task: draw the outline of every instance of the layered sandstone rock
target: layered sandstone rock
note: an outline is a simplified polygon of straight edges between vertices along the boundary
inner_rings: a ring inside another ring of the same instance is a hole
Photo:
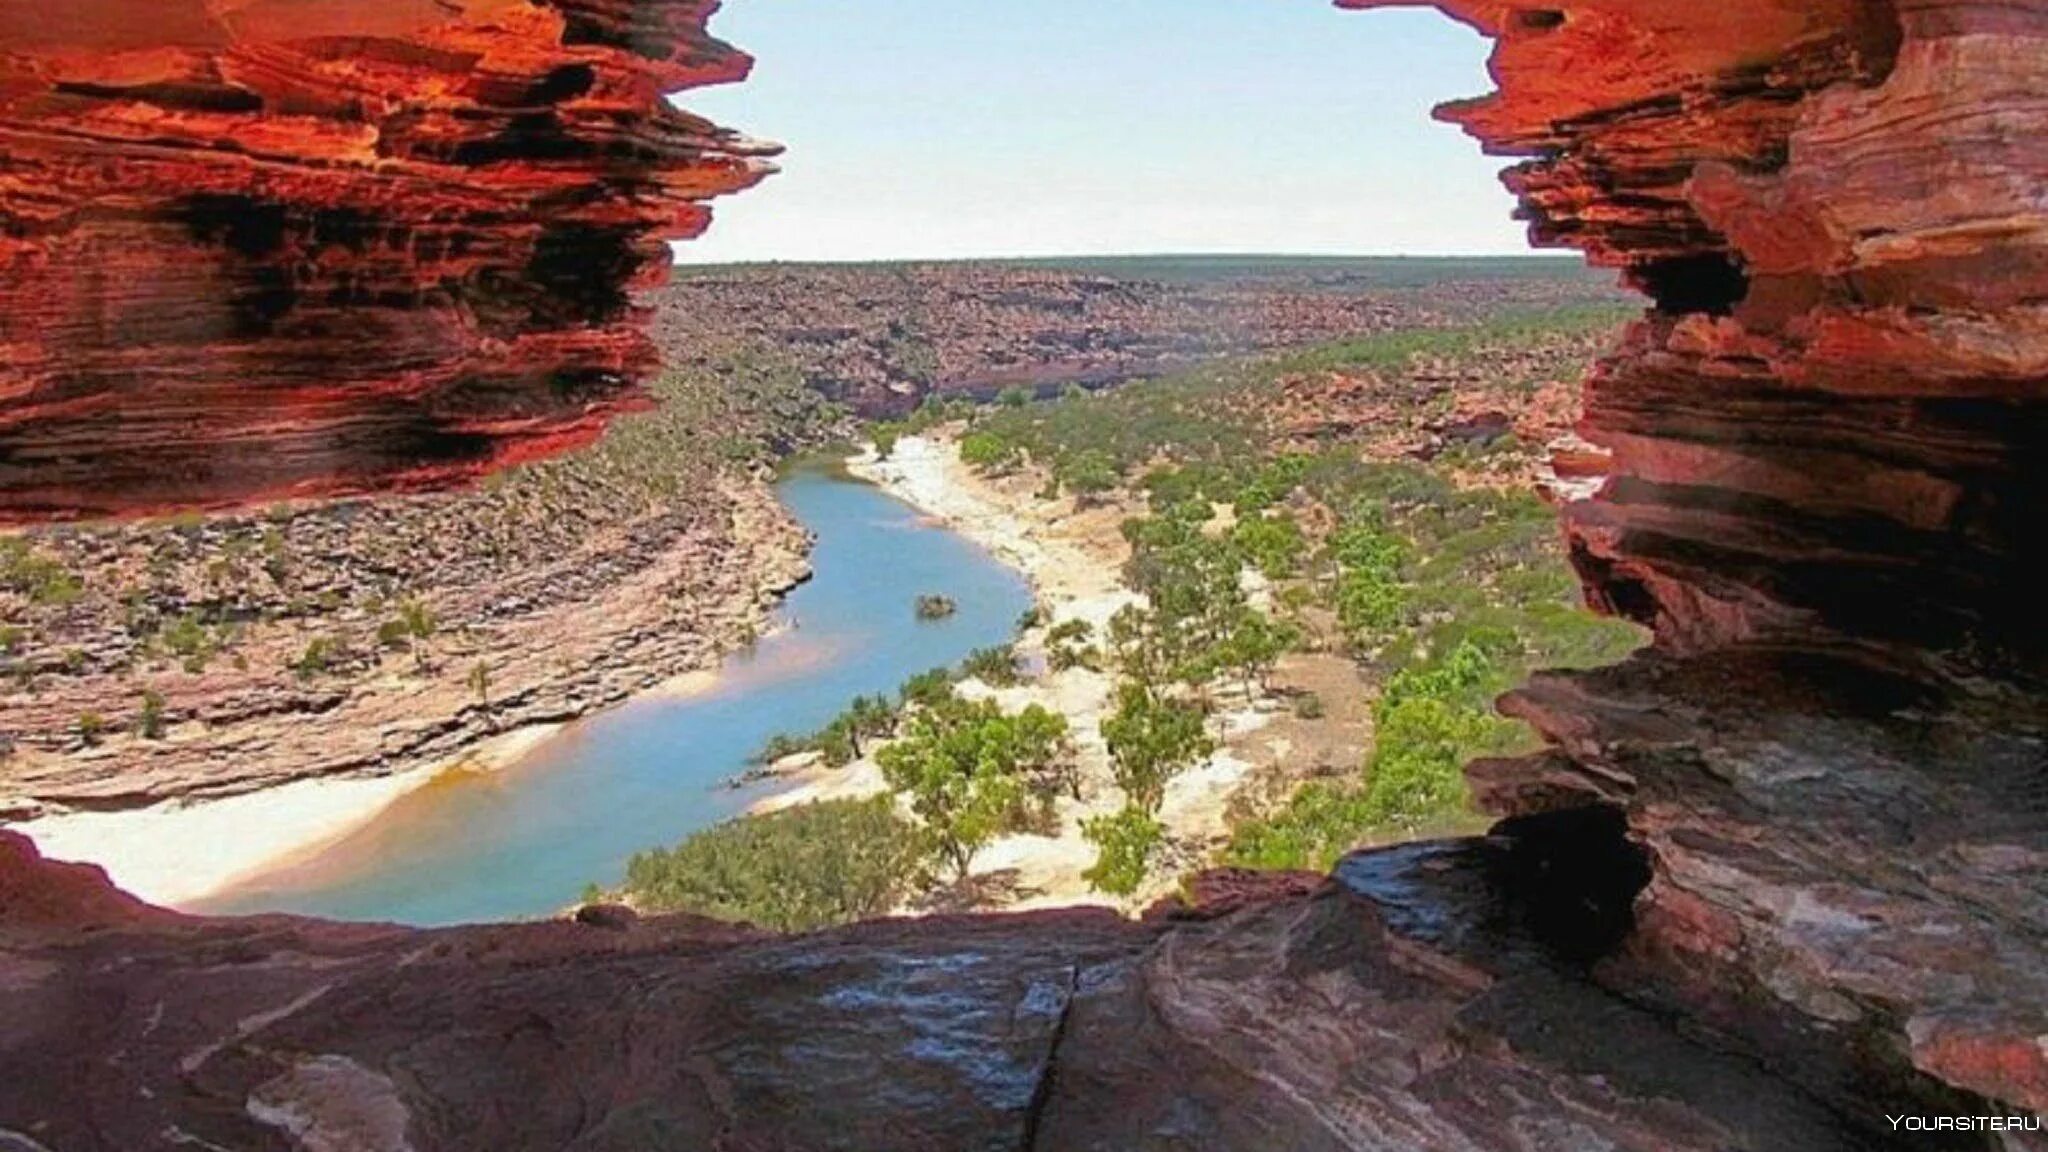
[[[1657,303],[1589,383],[1583,433],[1614,454],[1605,491],[1564,514],[1591,601],[1656,629],[1657,647],[1620,669],[1542,679],[1506,702],[1557,746],[1544,758],[1478,767],[1479,795],[1503,816],[1601,806],[1621,812],[1652,868],[1627,948],[1603,969],[1615,988],[1682,1009],[1849,1110],[1950,1094],[1990,1097],[1994,1111],[2048,1111],[2048,792],[2048,617],[2035,584],[2045,569],[2039,516],[2048,478],[2048,5],[1957,0],[1784,0],[1718,5],[1602,0],[1543,5],[1446,0],[1441,6],[1499,40],[1492,64],[1501,92],[1443,110],[1495,151],[1528,158],[1509,174],[1538,243],[1573,245],[1625,273]]]
[[[640,920],[597,913],[579,922],[424,931],[271,918],[208,922],[126,907],[78,869],[41,864],[17,837],[1,836],[0,919],[0,1143],[28,1148],[443,1149],[564,1149],[1135,1150],[1567,1149],[1825,1151],[1914,1146],[1868,1137],[1748,1061],[1694,1042],[1662,1018],[1608,996],[1545,946],[1543,929],[1502,899],[1514,868],[1501,844],[1425,846],[1348,861],[1333,884],[1230,885],[1217,906],[1135,925],[1100,909],[878,923],[792,939],[686,918]],[[97,931],[51,923],[46,897],[22,910],[13,893],[61,893]]]
[[[757,182],[771,150],[669,106],[664,93],[744,77],[750,61],[704,33],[714,0],[64,0],[0,0],[0,520],[113,513],[343,491],[436,486],[591,440],[657,362],[627,293],[666,272],[666,240],[694,235],[707,221],[706,199]]]

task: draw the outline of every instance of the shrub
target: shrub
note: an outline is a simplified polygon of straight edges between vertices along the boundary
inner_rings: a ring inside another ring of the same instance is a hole
[[[86,711],[79,716],[77,722],[77,731],[82,742],[88,745],[97,744],[108,728],[106,720],[98,712]]]
[[[1326,714],[1323,700],[1318,694],[1308,691],[1295,700],[1295,712],[1298,717],[1305,720],[1321,720]]]
[[[162,695],[153,688],[144,689],[137,725],[137,733],[144,738],[154,740],[162,737],[164,725],[165,700]]]
[[[1261,515],[1239,521],[1232,530],[1232,541],[1243,555],[1269,579],[1280,579],[1293,574],[1306,547],[1300,528],[1292,518],[1282,515]]]
[[[899,701],[905,706],[932,707],[955,698],[954,675],[949,669],[938,668],[928,670],[911,677],[899,688]]]
[[[771,764],[789,757],[812,751],[814,747],[814,738],[796,736],[785,733],[777,733],[769,738],[753,758],[756,763]]]
[[[918,865],[918,841],[913,828],[896,814],[891,797],[826,801],[762,815],[743,817],[694,834],[673,849],[637,853],[628,864],[624,891],[636,905],[654,912],[688,912],[720,919],[742,921],[781,931],[806,931],[886,914],[910,890]]]
[[[290,667],[301,681],[308,681],[325,672],[335,663],[340,651],[336,641],[328,637],[315,637],[309,641],[301,654]]]
[[[993,687],[1007,687],[1016,685],[1021,679],[1018,659],[1014,648],[1011,644],[978,649],[970,653],[963,663],[962,670],[966,675]]]
[[[1062,460],[1054,471],[1054,482],[1073,494],[1082,506],[1093,505],[1100,496],[1115,489],[1122,479],[1111,458],[1104,452],[1089,451],[1075,454]]]
[[[78,600],[83,593],[83,584],[56,559],[36,552],[27,539],[19,537],[0,537],[0,586],[26,596],[34,604],[53,607],[67,606]]]
[[[1021,454],[1016,444],[996,434],[985,431],[976,431],[963,436],[959,443],[959,452],[962,462],[982,472],[998,472],[1014,467],[1019,461]]]
[[[878,460],[888,460],[892,455],[903,433],[902,425],[883,422],[870,425],[869,434],[874,444]]]
[[[163,647],[179,659],[187,672],[203,672],[217,648],[216,636],[206,627],[197,611],[188,611],[178,617],[158,635]]]
[[[1163,839],[1164,827],[1151,815],[1134,805],[1127,805],[1114,815],[1091,818],[1085,822],[1083,830],[1086,839],[1097,846],[1097,861],[1082,874],[1095,890],[1119,896],[1130,896],[1143,884],[1152,857]]]
[[[1064,779],[1066,720],[1035,705],[1014,716],[1006,715],[991,701],[969,702],[956,697],[911,715],[903,739],[878,751],[875,757],[891,787],[906,796],[923,823],[932,855],[950,866],[958,879],[968,876],[975,853],[999,833],[1025,825],[1028,815],[1026,793],[1056,787]]]
[[[1176,774],[1213,752],[1216,744],[1206,733],[1204,713],[1194,705],[1161,697],[1151,686],[1128,681],[1118,686],[1116,711],[1101,722],[1101,731],[1109,750],[1115,779],[1133,806],[1148,814],[1157,812],[1163,800],[1165,787]]]

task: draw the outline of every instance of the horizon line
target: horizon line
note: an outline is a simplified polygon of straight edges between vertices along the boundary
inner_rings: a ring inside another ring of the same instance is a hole
[[[771,257],[707,260],[684,260],[685,242],[675,242],[675,268],[795,265],[802,266],[839,266],[905,264],[1066,262],[1136,260],[1226,260],[1355,261],[1500,261],[1533,260],[1578,263],[1596,272],[1580,252],[1535,251],[1508,253],[1428,252],[1402,253],[1369,252],[1353,253],[1312,253],[1252,250],[1180,251],[1140,251],[1113,253],[839,257]]]

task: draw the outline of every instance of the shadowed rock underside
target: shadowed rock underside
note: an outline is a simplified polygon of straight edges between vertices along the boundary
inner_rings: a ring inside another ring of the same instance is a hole
[[[0,521],[118,514],[348,492],[442,486],[592,441],[658,362],[629,293],[667,274],[667,240],[694,236],[708,223],[707,199],[759,181],[772,151],[668,105],[663,93],[743,78],[751,61],[705,34],[713,0],[0,0]]]

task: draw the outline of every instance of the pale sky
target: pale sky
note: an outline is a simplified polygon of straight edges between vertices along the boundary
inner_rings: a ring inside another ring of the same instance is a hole
[[[683,261],[832,260],[1186,252],[1381,254],[1495,254],[1527,251],[1497,169],[1461,131],[1428,118],[1433,103],[1488,91],[1482,38],[1432,11],[1345,12],[1308,0],[731,0],[712,30],[759,58],[750,82],[684,94],[684,106],[748,133],[787,144],[782,173],[753,191],[719,201],[710,235],[682,248]]]

